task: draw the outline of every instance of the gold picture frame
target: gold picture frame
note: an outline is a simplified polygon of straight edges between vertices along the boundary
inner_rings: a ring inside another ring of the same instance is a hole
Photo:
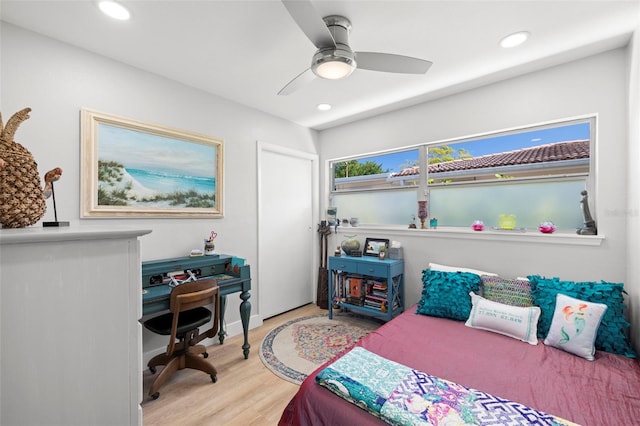
[[[81,218],[143,218],[147,217],[166,218],[223,218],[224,161],[223,141],[209,136],[148,123],[104,113],[83,109],[81,115]]]

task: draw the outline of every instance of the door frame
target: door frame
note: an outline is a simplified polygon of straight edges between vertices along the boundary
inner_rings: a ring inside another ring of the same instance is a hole
[[[262,170],[263,152],[269,152],[311,161],[312,172],[310,193],[312,198],[311,203],[311,207],[312,215],[310,224],[312,232],[316,232],[313,228],[318,221],[319,191],[319,158],[317,154],[305,152],[273,144],[257,141],[257,164],[256,168],[257,192],[257,264],[257,284],[251,287],[258,292],[258,314],[261,320],[264,319],[262,315],[263,311],[259,287],[261,280],[261,266],[263,258],[260,248],[262,240],[262,233],[263,225],[268,226],[263,217],[264,209],[262,205],[262,187],[261,178]],[[317,261],[319,248],[316,243],[316,239],[312,238],[311,246],[312,258],[312,265],[309,272],[309,276],[311,285],[309,289],[312,302],[316,303],[315,272],[319,266],[318,259]],[[285,262],[287,254],[283,253],[283,262]]]

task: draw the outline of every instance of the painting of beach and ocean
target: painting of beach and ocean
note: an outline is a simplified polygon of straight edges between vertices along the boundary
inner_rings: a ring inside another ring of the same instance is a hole
[[[91,195],[95,205],[94,211],[126,212],[134,214],[141,213],[145,216],[149,213],[159,216],[176,212],[180,214],[201,213],[221,214],[220,199],[222,142],[214,139],[209,140],[205,137],[188,133],[173,133],[164,128],[151,126],[143,128],[136,122],[102,120],[96,113],[86,112],[94,117],[93,140],[88,143],[98,164],[87,166],[94,169],[92,175],[98,178],[93,186],[96,193]]]

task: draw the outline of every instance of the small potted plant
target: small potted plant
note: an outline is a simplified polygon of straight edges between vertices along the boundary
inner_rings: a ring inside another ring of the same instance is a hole
[[[386,253],[387,249],[386,245],[382,245],[379,249],[378,256],[380,260],[384,260],[386,257]]]

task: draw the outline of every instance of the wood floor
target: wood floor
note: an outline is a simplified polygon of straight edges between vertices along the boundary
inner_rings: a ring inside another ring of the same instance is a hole
[[[284,408],[297,391],[298,386],[280,378],[265,368],[259,356],[259,347],[265,335],[270,331],[283,323],[295,318],[328,312],[310,304],[266,320],[261,327],[249,331],[249,341],[252,348],[249,357],[246,361],[242,354],[243,335],[239,335],[226,339],[223,345],[216,344],[207,348],[208,360],[218,369],[218,381],[214,384],[206,373],[187,369],[176,372],[160,389],[160,397],[156,400],[149,399],[147,393],[156,375],[151,375],[146,367],[143,376],[143,424],[147,426],[236,425],[240,426],[259,425],[276,425]]]

